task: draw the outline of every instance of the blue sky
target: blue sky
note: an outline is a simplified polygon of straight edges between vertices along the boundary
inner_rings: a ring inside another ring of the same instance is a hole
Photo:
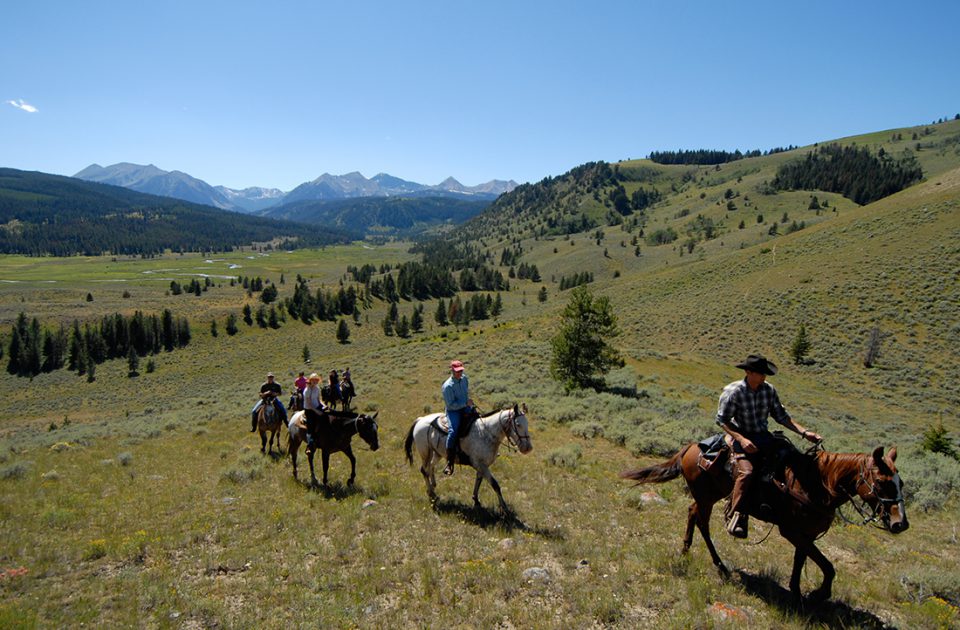
[[[185,171],[214,185],[292,188],[323,173],[385,173],[431,185],[451,175],[470,185],[496,178],[535,181],[588,161],[644,157],[652,150],[680,148],[767,149],[928,122],[960,112],[960,2],[521,2],[282,2],[119,2],[6,2],[0,21],[0,166],[71,175],[89,164],[126,161]]]

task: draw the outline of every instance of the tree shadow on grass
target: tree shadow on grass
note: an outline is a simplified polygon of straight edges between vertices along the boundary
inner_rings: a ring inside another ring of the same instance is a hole
[[[852,627],[883,630],[891,627],[868,611],[855,608],[844,602],[832,600],[816,604],[797,604],[791,592],[770,577],[758,574],[753,574],[737,569],[737,573],[744,590],[783,611],[797,615],[809,624],[830,627]]]
[[[519,532],[529,533],[552,540],[562,540],[566,537],[560,530],[538,526],[531,526],[524,522],[511,510],[506,514],[501,514],[499,510],[493,510],[465,503],[455,499],[438,499],[433,505],[433,510],[439,514],[453,514],[458,516],[463,520],[484,529],[501,529],[508,533]]]

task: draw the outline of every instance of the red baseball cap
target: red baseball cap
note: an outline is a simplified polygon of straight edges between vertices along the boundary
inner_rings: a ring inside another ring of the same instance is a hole
[[[460,360],[455,360],[451,362],[450,367],[453,371],[458,372],[465,370],[463,364]]]

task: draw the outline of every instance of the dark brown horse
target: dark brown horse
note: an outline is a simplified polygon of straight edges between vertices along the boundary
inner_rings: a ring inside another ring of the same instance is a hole
[[[270,432],[269,445],[269,451],[272,455],[272,450],[275,436],[278,449],[278,452],[281,449],[279,432],[283,424],[280,412],[275,403],[277,399],[273,396],[264,397],[264,403],[258,412],[257,418],[258,420],[257,426],[261,439],[261,452],[266,454],[267,442],[267,432]]]
[[[815,545],[815,540],[828,530],[839,507],[857,497],[872,510],[863,523],[879,520],[885,529],[896,535],[909,527],[902,492],[902,484],[895,465],[897,453],[894,446],[885,457],[882,446],[870,453],[832,453],[821,451],[810,454],[794,453],[780,480],[763,489],[758,481],[754,486],[755,505],[748,511],[752,516],[776,524],[781,535],[796,547],[789,587],[799,601],[801,572],[807,557],[811,558],[823,572],[823,583],[808,596],[814,603],[830,598],[835,571],[832,564]],[[701,533],[714,563],[723,574],[728,573],[715,548],[709,533],[709,521],[713,505],[731,493],[733,478],[719,465],[711,467],[709,473],[701,468],[701,450],[696,442],[686,446],[666,462],[645,468],[625,471],[619,476],[642,483],[661,483],[683,476],[694,500],[689,508],[683,553],[691,547],[695,525]]]
[[[289,433],[288,447],[293,467],[293,476],[297,479],[297,455],[301,442],[308,442],[306,452],[309,463],[312,485],[318,485],[314,470],[314,451],[319,448],[322,454],[323,486],[327,485],[330,453],[343,452],[351,461],[351,474],[347,483],[353,485],[356,474],[356,459],[352,451],[351,440],[354,435],[359,435],[374,452],[379,448],[377,417],[378,412],[371,416],[346,412],[340,412],[329,410],[321,413],[309,410],[294,413],[288,425]],[[316,414],[314,420],[314,447],[309,446],[307,413]]]

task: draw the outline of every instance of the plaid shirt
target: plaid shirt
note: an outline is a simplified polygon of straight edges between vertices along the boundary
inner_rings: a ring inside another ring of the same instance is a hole
[[[792,419],[782,405],[773,386],[765,381],[756,391],[751,390],[745,379],[731,383],[725,387],[720,397],[716,421],[718,425],[729,424],[732,429],[739,433],[754,434],[768,431],[767,416],[772,416],[776,422],[784,425]]]

